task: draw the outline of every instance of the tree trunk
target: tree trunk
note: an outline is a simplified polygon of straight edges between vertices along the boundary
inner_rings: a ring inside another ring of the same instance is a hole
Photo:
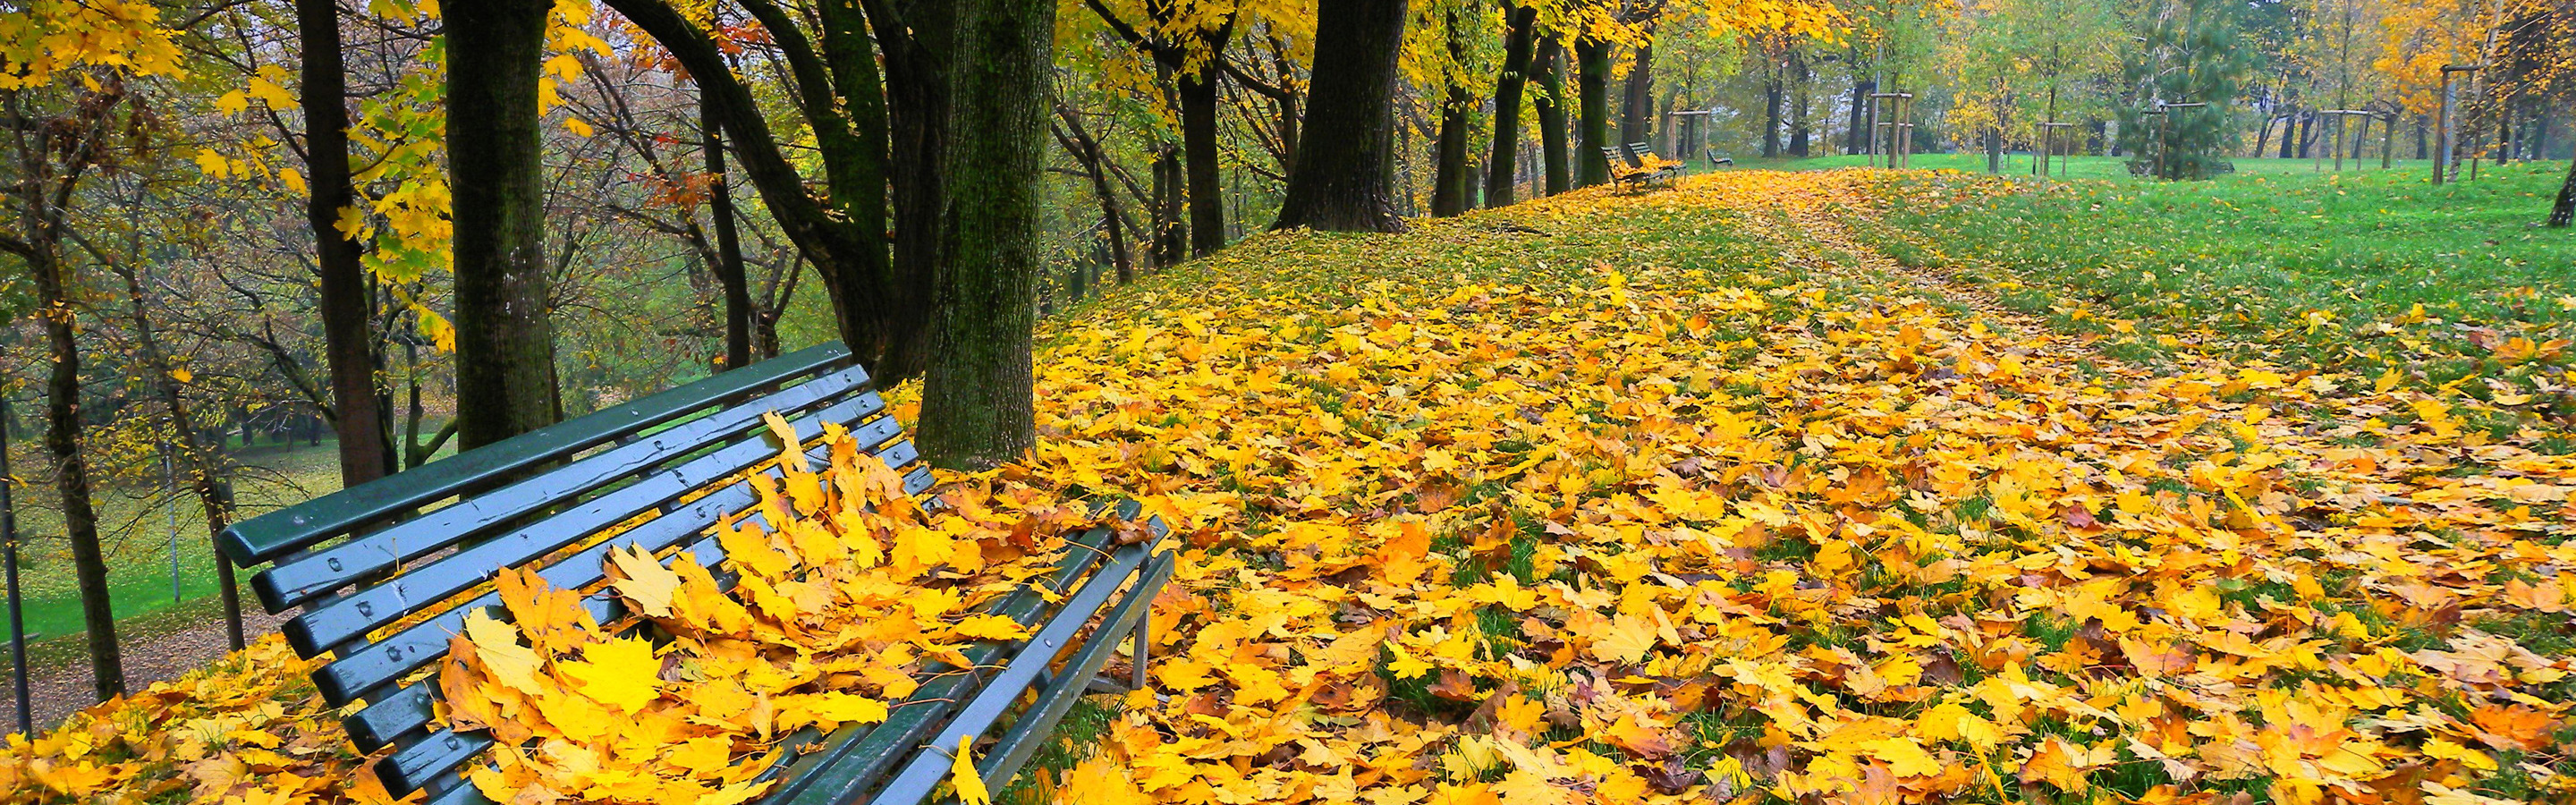
[[[1514,6],[1509,9],[1502,68],[1496,83],[1492,149],[1485,184],[1485,203],[1488,208],[1506,206],[1516,201],[1518,161],[1522,140],[1520,118],[1524,89],[1531,67],[1536,10],[1535,6]]]
[[[1178,149],[1166,146],[1160,152],[1153,166],[1154,192],[1154,215],[1157,231],[1154,252],[1157,268],[1176,265],[1186,258],[1189,240],[1188,225],[1184,218],[1186,180]]]
[[[2417,115],[2414,130],[2415,159],[2420,160],[2429,159],[2428,138],[2428,126],[2427,117],[2423,115]]]
[[[886,175],[894,230],[891,289],[900,294],[899,308],[888,312],[890,332],[899,334],[872,372],[887,382],[919,375],[927,365],[934,306],[931,285],[946,264],[942,226],[950,177],[943,170],[952,99],[947,72],[955,10],[949,0],[916,0],[902,3],[900,12],[887,9],[894,0],[872,0],[866,4],[868,22],[877,33],[883,55],[886,117],[889,145]],[[882,237],[874,231],[860,231],[860,238]],[[874,193],[876,188],[857,188],[843,192]]]
[[[1436,161],[1431,213],[1435,217],[1453,217],[1464,213],[1470,206],[1469,191],[1470,179],[1467,161],[1469,128],[1468,107],[1474,102],[1463,88],[1453,86],[1446,91],[1436,145]]]
[[[1609,165],[1601,147],[1618,145],[1611,141],[1607,92],[1612,67],[1609,43],[1585,37],[1575,39],[1576,71],[1580,135],[1574,155],[1579,167],[1578,184],[1584,188],[1609,183]]]
[[[110,592],[86,462],[79,450],[79,435],[84,426],[79,398],[81,361],[64,269],[54,252],[56,225],[30,220],[30,243],[35,253],[27,260],[37,288],[51,368],[46,387],[46,432],[42,442],[56,463],[55,478],[65,532],[71,542],[76,585],[79,590],[95,694],[101,701],[126,692]],[[30,207],[43,204],[41,200],[29,199]],[[30,219],[42,214],[31,209]]]
[[[1864,153],[1870,142],[1866,109],[1869,94],[1875,91],[1875,82],[1864,76],[1857,76],[1851,95],[1851,106],[1848,121],[1846,155],[1856,155]]]
[[[1622,114],[1617,135],[1619,142],[1650,142],[1649,136],[1653,126],[1652,70],[1653,48],[1649,45],[1640,46],[1623,85]]]
[[[375,306],[361,259],[360,244],[337,227],[341,209],[356,207],[349,160],[345,80],[337,6],[330,0],[297,0],[295,8],[302,58],[299,92],[305,127],[309,196],[306,207],[308,223],[314,234],[325,357],[331,380],[333,420],[343,486],[353,486],[394,472],[385,420],[380,415],[383,394],[377,382],[376,347],[371,325]]]
[[[1790,89],[1790,138],[1787,151],[1791,156],[1806,157],[1810,155],[1811,128],[1809,85],[1812,71],[1808,68],[1801,50],[1793,48],[1788,53],[1789,76],[1793,82]]]
[[[1463,214],[1471,207],[1468,156],[1469,112],[1474,101],[1454,77],[1445,91],[1436,145],[1434,184],[1431,213],[1435,217],[1452,217]],[[1465,44],[1456,8],[1452,7],[1446,16],[1447,45],[1452,63],[1464,63]]]
[[[1762,141],[1762,155],[1766,158],[1778,158],[1783,151],[1780,133],[1782,118],[1784,88],[1778,63],[1770,64],[1769,74],[1763,87],[1765,108]]]
[[[739,368],[753,363],[752,320],[755,315],[749,291],[729,190],[720,125],[702,106],[701,113],[706,168],[710,177],[710,211],[716,235],[718,259],[713,267],[724,294],[725,346],[725,369]]]
[[[220,455],[206,448],[185,404],[180,379],[160,343],[149,313],[148,300],[135,267],[121,262],[113,267],[126,284],[134,337],[143,367],[152,374],[152,386],[166,409],[183,465],[206,522],[209,541],[218,538],[230,524],[231,510]],[[239,650],[246,644],[234,567],[220,551],[213,552],[230,649]]]
[[[1052,58],[1055,4],[1007,0],[963,0],[957,18],[953,91],[975,102],[956,107],[949,153],[952,196],[946,221],[954,261],[938,281],[934,358],[924,379],[919,438],[924,457],[937,467],[981,471],[1021,457],[1034,445],[1032,338],[1035,281],[1044,261],[1038,238],[1043,142]]]
[[[558,418],[550,317],[549,266],[544,254],[544,168],[539,127],[538,88],[549,2],[542,0],[464,0],[446,5],[449,75],[447,136],[453,197],[457,391],[461,446],[470,449],[554,423]]]
[[[1206,256],[1223,248],[1226,242],[1222,180],[1218,138],[1219,88],[1215,60],[1222,57],[1219,52],[1196,73],[1183,73],[1177,85],[1181,108],[1181,129],[1186,169],[1191,252],[1193,256]]]
[[[1315,71],[1311,83],[1307,130],[1339,133],[1335,136],[1309,139],[1302,145],[1297,166],[1289,179],[1275,230],[1302,227],[1328,231],[1402,232],[1404,224],[1395,212],[1388,174],[1392,160],[1393,98],[1406,14],[1406,0],[1320,0],[1317,21]]]
[[[2249,157],[2260,158],[2266,154],[2269,141],[2275,124],[2279,121],[2279,116],[2267,116],[2258,130],[2258,137]]]
[[[2547,221],[2547,225],[2554,228],[2566,228],[2576,221],[2576,160],[2571,160],[2570,170],[2558,193],[2551,213]]]
[[[1544,195],[1557,195],[1573,189],[1568,126],[1564,110],[1561,71],[1563,52],[1561,40],[1549,35],[1540,42],[1534,55],[1533,75],[1541,91],[1532,105],[1541,130],[1541,155],[1544,171]]]

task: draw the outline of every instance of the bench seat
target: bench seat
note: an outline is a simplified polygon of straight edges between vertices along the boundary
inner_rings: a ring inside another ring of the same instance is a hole
[[[269,612],[303,609],[281,629],[300,656],[331,656],[312,676],[327,703],[349,709],[342,720],[358,751],[377,754],[374,771],[395,797],[422,790],[431,804],[485,802],[462,777],[492,749],[488,733],[448,731],[436,718],[434,669],[471,612],[507,619],[491,581],[504,568],[527,568],[556,589],[593,592],[609,581],[603,568],[610,552],[634,548],[671,562],[685,554],[729,585],[722,549],[710,531],[722,519],[755,507],[754,479],[777,476],[778,445],[761,418],[772,411],[786,419],[810,457],[828,464],[828,448],[815,442],[827,425],[839,427],[901,477],[906,495],[926,491],[934,479],[866,373],[840,344],[828,344],[711,377],[240,522],[217,541],[226,558],[244,567],[264,566],[250,583]],[[994,603],[988,611],[1022,623],[1034,634],[1019,647],[979,643],[964,650],[981,674],[925,668],[922,687],[876,725],[848,724],[828,735],[795,735],[778,744],[794,748],[763,774],[780,782],[766,801],[919,803],[931,787],[909,785],[926,763],[946,771],[946,748],[1004,722],[1013,700],[1036,687],[1040,704],[1014,717],[981,768],[990,783],[1007,782],[1105,665],[1120,635],[1134,635],[1134,685],[1143,683],[1145,610],[1172,566],[1153,552],[1163,527],[1155,521],[1151,539],[1120,546],[1108,528],[1065,537],[1076,544],[1050,574]],[[585,595],[581,603],[598,624],[616,624],[629,615],[618,595]],[[1118,513],[1131,519],[1141,512],[1131,501]]]

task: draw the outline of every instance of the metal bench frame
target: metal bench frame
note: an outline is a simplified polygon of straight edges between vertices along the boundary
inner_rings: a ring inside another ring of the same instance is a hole
[[[721,548],[707,530],[723,517],[754,507],[753,477],[777,477],[777,446],[760,417],[777,411],[809,445],[828,421],[842,426],[903,478],[910,495],[927,490],[933,478],[869,379],[841,344],[827,344],[681,386],[240,522],[217,540],[226,557],[242,567],[267,566],[251,579],[254,591],[270,613],[303,607],[281,630],[301,657],[334,656],[312,675],[326,702],[337,708],[364,701],[342,721],[362,754],[392,748],[374,763],[377,774],[395,796],[425,790],[432,805],[488,802],[461,775],[492,746],[488,734],[446,731],[434,719],[432,670],[471,610],[507,618],[488,582],[504,567],[530,567],[560,590],[596,590],[608,551],[632,545],[672,561],[686,553],[730,585]],[[977,767],[989,784],[1007,783],[1084,692],[1144,687],[1150,602],[1172,570],[1172,557],[1155,552],[1165,526],[1153,520],[1150,539],[1120,546],[1108,528],[1065,537],[1073,546],[1052,573],[987,608],[1032,628],[1033,636],[1017,645],[977,644],[964,650],[972,669],[924,668],[924,684],[881,723],[787,736],[779,745],[797,748],[763,774],[782,783],[765,799],[771,803],[919,803],[942,781],[959,740],[1008,724]],[[1133,637],[1133,676],[1123,684],[1098,678],[1122,635]],[[621,598],[593,594],[581,602],[599,624],[617,624],[628,614]],[[1013,702],[1034,688],[1037,702],[1010,719]],[[628,527],[593,545],[583,542],[620,524]],[[1141,507],[1126,501],[1119,514],[1133,519]],[[808,455],[828,461],[827,448],[815,444]]]

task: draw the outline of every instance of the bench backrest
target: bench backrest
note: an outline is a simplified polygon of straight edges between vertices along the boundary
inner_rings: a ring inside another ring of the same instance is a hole
[[[760,416],[773,410],[791,422],[803,442],[820,436],[823,422],[839,424],[904,477],[908,493],[927,489],[932,478],[866,375],[839,344],[802,351],[640,399],[238,523],[218,540],[226,556],[242,566],[269,564],[251,582],[269,612],[305,608],[281,629],[301,656],[336,655],[313,674],[320,692],[335,707],[363,699],[368,704],[343,719],[362,752],[399,745],[378,769],[396,795],[446,779],[489,746],[490,739],[437,730],[432,705],[434,679],[404,685],[402,680],[445,656],[449,639],[473,610],[504,617],[489,581],[503,568],[529,567],[557,589],[586,589],[604,580],[603,561],[611,550],[632,545],[650,554],[679,546],[707,568],[720,566],[723,554],[706,531],[722,517],[751,507],[756,497],[745,473],[779,454]],[[583,602],[599,624],[624,616],[622,598],[589,595]],[[613,528],[614,537],[583,544]]]
[[[1653,152],[1650,145],[1642,142],[1627,144],[1630,159],[1642,168],[1660,160]]]

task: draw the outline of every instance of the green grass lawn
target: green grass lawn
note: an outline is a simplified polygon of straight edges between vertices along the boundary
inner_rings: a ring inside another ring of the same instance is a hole
[[[138,632],[152,632],[157,624],[183,628],[190,612],[200,618],[213,616],[212,597],[219,589],[212,547],[197,500],[183,489],[175,497],[156,483],[107,483],[101,484],[94,497],[107,550],[113,606],[120,620],[142,619]],[[20,571],[28,636],[39,641],[76,636],[82,628],[79,600],[55,492],[36,468],[44,465],[35,443],[13,441],[13,466],[27,482],[17,502],[19,526],[27,541]],[[236,501],[243,517],[267,511],[339,489],[336,442],[325,438],[319,445],[263,443],[248,449],[235,448],[235,460],[244,468],[236,482]]]
[[[1964,280],[1985,284],[2012,306],[2079,332],[2099,333],[2114,354],[2143,359],[2180,349],[2203,349],[2228,358],[2269,360],[2293,367],[2355,372],[2495,399],[2534,394],[2541,413],[2572,404],[2553,390],[2570,362],[2565,339],[2576,337],[2576,232],[2538,227],[2568,167],[2563,161],[2485,167],[2479,180],[2434,187],[2420,169],[2315,174],[2300,160],[2239,160],[2240,172],[2204,182],[2160,182],[2121,176],[2042,183],[2023,176],[2001,194],[1987,177],[1947,174],[1917,177],[1894,189],[1895,207],[1864,235],[1900,262],[1949,270]],[[2078,176],[2101,173],[2099,161],[2076,163]],[[1950,165],[1919,157],[1917,167]]]
[[[2129,174],[2128,157],[2063,156],[2063,167],[2052,165],[2052,179],[2109,179],[2145,181]],[[2233,160],[2237,176],[2279,176],[2335,174],[2333,161],[2324,161],[2322,169],[2310,159],[2240,158]],[[1816,170],[1869,166],[1866,157],[1837,155],[1811,158],[1782,158],[1736,157],[1740,168]],[[1983,153],[1913,154],[1909,166],[1919,170],[1954,170],[1982,173],[1987,169]],[[2005,154],[2003,176],[2031,177],[2031,155],[2024,153]],[[2410,174],[2419,179],[2429,175],[2429,160],[2395,160],[2387,171]],[[2366,161],[2345,160],[2343,174],[2383,173],[2375,155]],[[1704,168],[1704,162],[1695,162],[1695,166]]]

